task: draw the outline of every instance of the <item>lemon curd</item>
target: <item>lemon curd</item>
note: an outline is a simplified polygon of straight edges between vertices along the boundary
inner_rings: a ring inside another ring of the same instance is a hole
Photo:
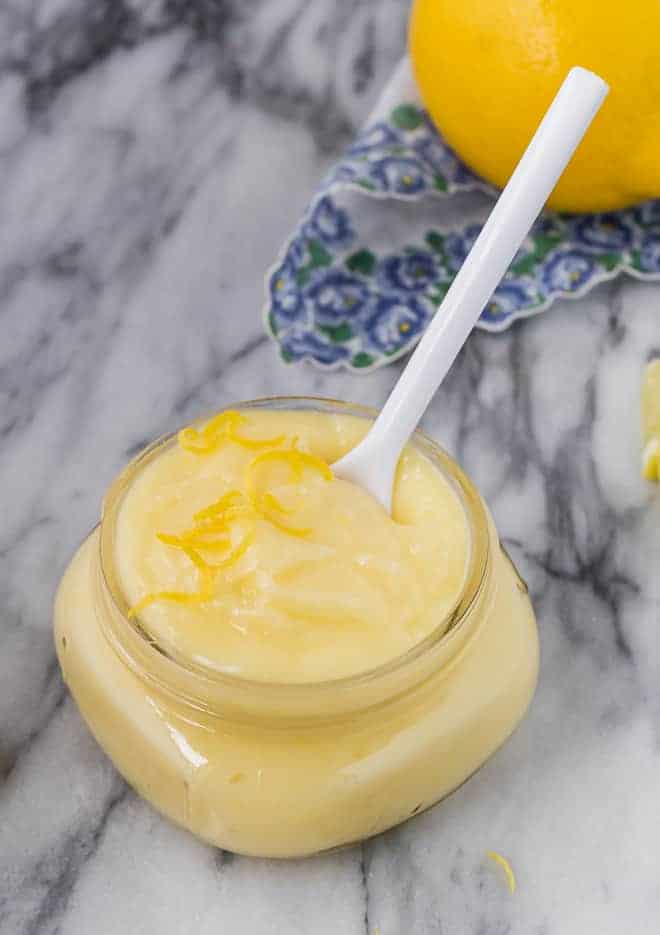
[[[363,435],[363,421],[301,412],[275,413],[263,411],[244,416],[231,412],[222,414],[198,432],[182,433],[178,443],[144,468],[125,496],[116,526],[115,560],[122,589],[147,630],[163,646],[187,660],[252,679],[279,682],[312,682],[349,676],[383,664],[408,650],[445,621],[463,587],[468,559],[468,532],[464,510],[445,478],[414,448],[403,454],[391,518],[366,491],[334,477],[328,466]]]
[[[125,778],[162,812],[214,844],[240,853],[296,857],[361,839],[393,825],[437,801],[465,780],[506,739],[522,716],[534,691],[538,664],[537,630],[525,587],[502,549],[483,503],[459,468],[431,441],[418,433],[400,459],[391,517],[363,490],[332,475],[331,465],[362,438],[373,414],[340,403],[292,398],[245,404],[156,443],[126,469],[107,494],[101,523],[79,550],[62,580],[55,607],[56,647],[64,676],[85,720]]]

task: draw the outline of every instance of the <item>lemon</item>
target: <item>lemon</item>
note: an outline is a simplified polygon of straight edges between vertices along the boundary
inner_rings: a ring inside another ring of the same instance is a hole
[[[642,427],[645,446],[643,454],[643,476],[649,480],[660,481],[660,358],[648,364],[645,372],[642,390]]]
[[[610,94],[551,197],[550,207],[573,212],[613,210],[660,195],[660,2],[656,0],[598,0],[527,0],[517,3],[482,0],[414,0],[409,38],[413,68],[424,103],[448,143],[474,172],[500,187],[504,185],[565,75],[572,66],[581,65],[601,75],[612,86]]]

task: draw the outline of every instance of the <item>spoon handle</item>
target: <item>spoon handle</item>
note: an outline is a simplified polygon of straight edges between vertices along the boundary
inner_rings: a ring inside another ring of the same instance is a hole
[[[582,67],[575,67],[569,72],[453,282],[370,432],[372,444],[386,441],[395,465],[401,451],[500,281],[610,89],[600,77]]]

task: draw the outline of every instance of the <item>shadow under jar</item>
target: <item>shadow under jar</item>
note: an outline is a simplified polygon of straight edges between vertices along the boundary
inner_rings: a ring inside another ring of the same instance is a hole
[[[126,468],[107,493],[101,522],[78,550],[60,585],[55,608],[56,647],[64,678],[90,730],[127,781],[162,813],[208,842],[231,851],[255,856],[298,857],[357,841],[385,830],[441,800],[475,772],[515,729],[531,701],[538,674],[538,640],[534,616],[525,586],[499,542],[493,522],[479,494],[455,462],[430,439],[418,431],[411,443],[449,483],[465,514],[469,544],[465,578],[457,602],[439,626],[406,652],[368,671],[327,681],[280,683],[247,679],[181,657],[130,616],[116,568],[116,521],[127,493],[146,467],[177,443],[175,435],[157,441]],[[306,398],[277,398],[239,404],[239,411],[306,412],[354,417],[368,425],[374,411],[335,401]]]

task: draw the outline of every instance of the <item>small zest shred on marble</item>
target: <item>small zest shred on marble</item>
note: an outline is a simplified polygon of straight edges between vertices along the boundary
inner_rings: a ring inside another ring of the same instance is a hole
[[[498,864],[503,869],[511,894],[515,893],[517,884],[515,875],[509,861],[499,853],[492,851],[487,851],[486,857]]]

